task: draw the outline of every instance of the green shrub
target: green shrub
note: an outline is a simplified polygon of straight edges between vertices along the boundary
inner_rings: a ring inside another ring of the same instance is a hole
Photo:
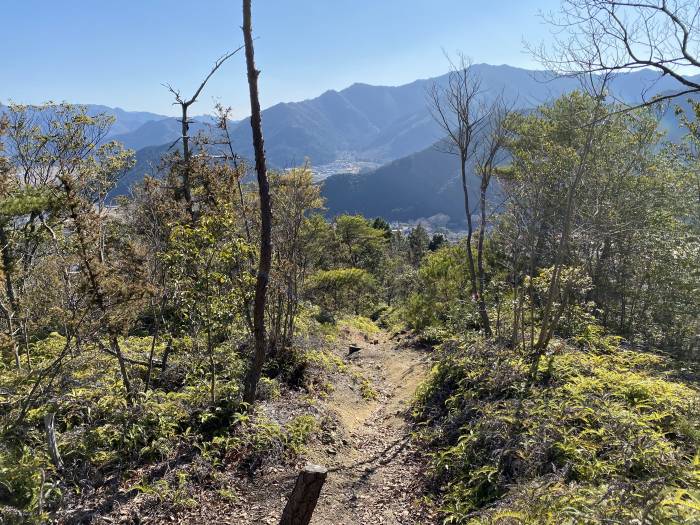
[[[356,315],[354,316],[347,316],[340,320],[339,324],[341,328],[344,327],[350,327],[364,334],[375,334],[380,331],[379,327],[370,319],[366,317]]]
[[[444,510],[447,523],[604,523],[624,517],[626,522],[654,517],[649,523],[681,523],[700,519],[697,503],[700,486],[697,452],[700,441],[700,397],[694,388],[670,380],[663,370],[669,364],[660,356],[618,349],[607,339],[580,350],[556,340],[551,343],[552,352],[541,362],[537,384],[528,385],[528,361],[514,350],[480,343],[469,347],[446,342],[441,351],[440,360],[419,392],[415,414],[426,425],[421,437],[437,449],[432,460],[436,482],[445,490]]]
[[[375,302],[378,291],[378,284],[375,278],[366,270],[359,268],[341,268],[329,270],[319,270],[309,278],[307,285],[307,293],[324,309],[331,312],[351,311],[355,313],[365,312],[370,313]]]
[[[286,436],[285,440],[287,448],[295,455],[299,455],[304,451],[304,447],[317,427],[317,423],[313,415],[302,415],[294,418],[285,426]]]
[[[280,385],[277,380],[266,377],[261,377],[258,386],[258,398],[265,400],[272,400],[280,398]]]
[[[259,414],[236,413],[233,418],[231,428],[227,431],[222,431],[210,441],[198,444],[202,456],[214,463],[224,460],[254,471],[265,461],[273,461],[297,456],[304,451],[304,446],[317,427],[315,418],[310,415],[303,415],[295,417],[283,426]]]
[[[42,480],[41,470],[51,470],[50,462],[44,454],[36,454],[26,445],[14,450],[8,450],[0,449],[0,503],[23,509],[35,509],[38,503]]]
[[[163,478],[158,479],[151,483],[143,481],[131,488],[151,498],[160,505],[165,505],[175,512],[193,508],[197,506],[197,501],[190,496],[192,492],[190,487],[187,473],[181,470],[177,471],[172,482],[167,479]]]
[[[478,315],[474,304],[468,294],[469,287],[465,248],[457,245],[444,247],[425,256],[419,269],[414,292],[407,298],[405,306],[405,319],[409,326],[418,330],[433,326],[449,327],[456,332],[461,332],[465,329],[479,327]]]

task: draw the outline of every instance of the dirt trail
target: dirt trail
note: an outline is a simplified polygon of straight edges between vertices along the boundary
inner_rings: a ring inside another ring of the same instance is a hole
[[[430,365],[428,355],[381,332],[366,336],[353,329],[346,329],[332,350],[348,364],[344,378],[334,382],[334,391],[323,403],[322,409],[335,422],[322,428],[320,439],[311,444],[305,459],[330,469],[311,523],[316,525],[423,524],[437,523],[434,515],[419,502],[425,483],[425,463],[410,441],[411,426],[406,418],[416,388],[425,377]],[[257,479],[247,492],[247,517],[250,523],[276,524],[294,483],[295,472],[286,468]],[[349,344],[360,346],[361,350],[348,357]]]
[[[429,523],[426,509],[419,509],[417,502],[424,481],[423,462],[417,456],[410,441],[410,427],[405,417],[416,389],[427,373],[429,365],[427,355],[408,346],[402,347],[382,333],[370,336],[368,340],[356,333],[349,333],[347,339],[361,347],[361,351],[345,359],[351,369],[367,379],[376,395],[376,400],[369,401],[354,391],[340,386],[328,400],[328,408],[337,414],[342,425],[338,433],[345,433],[343,446],[337,450],[333,448],[312,451],[308,456],[311,461],[325,465],[330,471],[311,524],[392,524]],[[347,353],[347,345],[336,350]]]

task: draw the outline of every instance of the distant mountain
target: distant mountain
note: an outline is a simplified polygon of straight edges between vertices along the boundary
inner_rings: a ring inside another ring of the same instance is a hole
[[[422,151],[394,161],[371,172],[358,174],[335,174],[322,181],[322,194],[326,201],[325,205],[331,217],[343,213],[360,214],[370,217],[380,216],[390,221],[406,222],[438,215],[444,215],[448,217],[446,221],[450,227],[460,227],[465,220],[463,195],[459,173],[459,162],[457,157],[439,151],[432,146]],[[470,181],[471,198],[477,199],[476,181]]]
[[[87,113],[92,116],[99,114],[106,114],[112,116],[116,119],[104,140],[116,140],[120,142],[127,148],[137,151],[143,148],[171,144],[181,136],[181,125],[177,117],[169,117],[151,112],[129,111],[104,105],[88,104],[83,104],[87,109]],[[209,115],[192,116],[192,123],[190,127],[190,136],[194,137],[201,132],[209,132],[210,126],[216,124],[215,118]],[[233,129],[239,121],[230,121],[229,125]],[[0,103],[0,113],[3,113],[3,105]]]
[[[126,134],[134,131],[148,122],[155,120],[160,120],[166,118],[165,116],[149,112],[133,111],[127,111],[120,108],[116,108],[103,105],[89,104],[79,104],[86,107],[87,114],[93,116],[100,114],[106,114],[114,117],[115,121],[110,130],[107,139],[117,135]],[[5,106],[0,103],[0,114],[5,110]]]
[[[263,122],[268,160],[274,167],[283,168],[301,164],[308,158],[313,165],[328,164],[340,159],[354,159],[382,164],[424,149],[440,139],[440,130],[431,117],[427,105],[427,90],[434,84],[445,85],[448,74],[430,79],[421,79],[401,86],[378,86],[356,83],[340,91],[329,90],[315,98],[299,102],[277,104],[263,111]],[[472,67],[481,80],[485,98],[501,94],[518,109],[531,108],[579,87],[578,81],[571,78],[552,78],[548,72],[533,71],[502,65],[477,64]],[[146,112],[133,112],[105,106],[89,105],[89,113],[105,112],[117,118],[108,138],[119,140],[133,150],[174,142],[180,134],[177,119]],[[619,99],[637,103],[645,91],[647,97],[676,88],[678,82],[667,76],[661,76],[651,70],[641,70],[616,76],[611,89]],[[251,133],[248,118],[230,126],[234,147],[243,157],[252,157]],[[191,136],[205,128],[205,122],[211,122],[211,116],[193,117]]]
[[[167,117],[147,122],[135,129],[129,132],[110,136],[110,139],[119,141],[126,147],[130,149],[137,150],[142,148],[160,145],[171,144],[177,140],[182,134],[180,121],[174,117]],[[189,128],[189,133],[190,137],[195,137],[199,132],[209,133],[210,127],[202,120],[195,118]]]
[[[433,146],[441,137],[441,131],[429,113],[427,91],[434,84],[445,86],[448,74],[431,79],[422,79],[400,86],[378,86],[356,83],[340,91],[329,90],[315,98],[299,102],[277,104],[263,111],[263,124],[268,161],[273,168],[285,168],[301,164],[308,158],[314,166],[323,166],[321,177],[329,176],[323,183],[322,190],[330,215],[346,212],[383,217],[402,222],[444,213],[453,227],[464,222],[462,196],[456,158],[436,151]],[[136,150],[136,164],[113,191],[112,195],[124,194],[146,174],[153,174],[162,156],[180,136],[180,124],[176,118],[145,112],[135,112],[98,105],[88,105],[89,114],[105,113],[115,116],[116,121],[107,138],[121,141],[127,148]],[[554,78],[547,72],[533,71],[502,65],[477,64],[471,67],[480,78],[485,99],[501,95],[517,109],[532,108],[580,87],[574,78]],[[647,69],[616,76],[610,89],[616,98],[631,103],[679,88],[676,81]],[[253,157],[249,119],[230,123],[232,141],[237,152],[248,159]],[[660,120],[671,140],[679,140],[682,134],[673,111],[667,111]],[[208,132],[213,121],[212,116],[196,116],[190,128],[190,136]],[[359,168],[384,163],[377,170],[356,174],[333,174],[333,169]],[[688,106],[684,99],[677,102],[683,107]]]
[[[268,162],[272,167],[285,168],[301,164],[308,158],[312,165],[345,166],[353,161],[382,164],[424,151],[441,138],[441,133],[430,114],[427,103],[427,90],[434,84],[445,85],[448,75],[435,78],[418,80],[402,86],[375,86],[364,84],[354,84],[340,91],[327,91],[316,98],[299,102],[277,104],[263,111],[263,125]],[[517,109],[532,108],[580,87],[578,81],[572,78],[552,78],[548,72],[527,70],[513,67],[480,64],[472,66],[480,78],[485,98],[501,95]],[[173,118],[161,118],[143,123],[140,127],[115,137],[134,149],[149,146],[148,154],[137,156],[137,164],[128,176],[135,181],[148,170],[148,165],[138,159],[150,158],[156,150],[152,146],[160,143],[163,152],[179,137],[179,123]],[[642,70],[617,76],[611,90],[618,98],[631,102],[639,102],[644,91],[648,97],[677,87],[676,81],[668,77],[663,77],[652,71]],[[231,127],[232,141],[237,152],[248,159],[253,157],[249,120],[245,119]],[[668,117],[663,123],[673,136],[675,120]],[[193,124],[191,134],[203,128],[202,124]]]
[[[113,138],[114,136],[132,132],[146,123],[155,120],[160,120],[166,118],[165,116],[149,112],[133,111],[129,111],[102,105],[87,104],[87,111],[89,115],[95,115],[100,113],[104,113],[115,117],[115,122],[110,130],[108,138]]]
[[[175,118],[164,118],[166,117],[155,120],[151,120],[132,130],[121,134],[111,134],[109,139],[121,142],[125,147],[136,151],[144,148],[172,143],[181,133],[180,129],[181,125]]]
[[[117,134],[111,133],[109,139],[119,141],[126,147],[136,151],[142,148],[167,144],[169,146],[181,136],[181,124],[178,117],[170,117],[158,116],[158,118],[149,120],[127,132]],[[208,135],[212,134],[212,129],[216,127],[217,122],[216,118],[210,115],[190,116],[189,136],[194,138],[201,133]],[[229,120],[229,129],[234,129],[240,121]]]
[[[307,158],[315,165],[330,163],[340,158],[354,157],[359,160],[383,163],[400,158],[428,147],[440,138],[440,130],[430,115],[426,97],[428,89],[434,84],[443,85],[447,82],[448,74],[435,78],[418,80],[402,86],[375,86],[364,84],[354,84],[340,91],[327,91],[318,97],[300,102],[277,104],[263,111],[263,121],[268,159],[276,167],[287,167],[300,164]],[[543,71],[533,71],[502,65],[477,64],[473,66],[475,73],[480,76],[485,99],[501,94],[517,109],[532,108],[580,87],[578,81],[572,78],[553,78],[551,74]],[[619,76],[613,80],[612,90],[620,99],[638,103],[644,90],[648,96],[678,87],[677,82],[669,77],[663,77],[652,71],[641,70]],[[245,156],[252,156],[249,122],[246,118],[233,131],[232,136],[238,151]]]
[[[392,222],[412,222],[422,219],[438,218],[451,228],[460,229],[465,226],[464,206],[458,160],[455,156],[443,153],[433,145],[425,149],[389,163],[369,172],[358,174],[335,174],[328,177],[322,182],[322,194],[326,200],[327,215],[332,216],[344,213],[360,214],[370,217],[381,216]],[[676,142],[682,139],[683,133],[673,109],[677,106],[692,116],[692,111],[686,96],[676,101],[660,115],[660,128],[666,132],[666,139]],[[643,101],[640,95],[641,82],[652,81],[659,77],[641,71],[639,75],[618,77],[616,88],[623,88],[618,93],[627,93],[630,104]],[[478,197],[478,181],[473,175],[469,175],[468,182],[471,202],[475,202]],[[490,198],[499,191],[494,184]],[[657,83],[656,88],[669,86],[665,83]],[[693,100],[700,101],[700,96],[692,96]],[[532,107],[544,101],[533,101]],[[468,173],[473,173],[472,167],[468,167]],[[667,93],[662,90],[655,93]]]

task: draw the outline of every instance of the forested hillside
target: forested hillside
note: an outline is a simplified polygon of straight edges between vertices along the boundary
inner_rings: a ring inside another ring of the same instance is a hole
[[[447,215],[454,226],[459,226],[464,221],[463,202],[459,180],[459,160],[454,156],[446,154],[431,146],[425,150],[402,159],[397,160],[368,173],[333,175],[322,182],[322,193],[325,199],[325,205],[332,215],[345,213],[362,214],[369,217],[381,216],[390,221],[406,221],[429,217],[440,214]],[[471,192],[474,199],[477,194],[476,188],[472,188]]]
[[[311,165],[277,171],[266,157],[265,140],[276,141],[275,112],[301,111],[300,129],[320,128],[325,141],[350,136],[371,142],[403,120],[418,91],[395,87],[389,105],[370,104],[372,86],[356,85],[295,107],[262,112],[251,0],[243,0],[242,36],[251,118],[236,124],[222,108],[204,138],[186,112],[231,53],[218,61],[191,100],[172,90],[183,114],[179,141],[168,153],[158,146],[134,152],[117,139],[158,121],[142,114],[119,126],[119,112],[72,104],[6,105],[0,114],[0,524],[192,523],[557,525],[562,524],[700,524],[700,117],[698,60],[687,42],[698,42],[700,9],[692,3],[631,4],[567,0],[561,15],[576,46],[543,51],[539,59],[580,86],[523,108],[508,92],[482,97],[491,68],[473,67],[463,54],[449,58],[449,74],[423,89],[424,111],[441,140],[371,173],[331,177],[322,185],[314,183]],[[636,75],[668,78],[652,100],[613,73],[637,68]],[[443,213],[446,234],[391,223]],[[647,35],[655,61],[642,60],[615,39],[642,41],[636,30]],[[157,163],[159,176],[133,177],[135,161]],[[663,103],[670,105],[680,131],[669,137]],[[623,67],[599,50],[613,47],[629,59]],[[319,116],[322,111],[341,112],[342,127]],[[238,149],[245,122],[251,151]],[[675,48],[661,29],[681,31]],[[668,24],[649,26],[649,10]],[[611,95],[613,87],[628,94],[627,104]],[[601,24],[630,31],[598,33]]]
[[[273,167],[286,168],[310,162],[312,168],[347,156],[351,164],[363,159],[384,165],[358,174],[332,171],[322,190],[330,216],[348,212],[383,217],[391,221],[414,221],[440,214],[448,215],[451,227],[459,229],[464,221],[460,192],[453,191],[459,184],[458,159],[441,154],[439,146],[441,132],[431,115],[426,100],[429,86],[446,84],[447,75],[433,79],[419,80],[405,86],[389,87],[356,84],[339,92],[328,92],[315,99],[298,103],[280,104],[264,111],[268,129],[267,151]],[[509,67],[479,64],[472,67],[483,85],[481,98],[488,101],[499,94],[512,103],[514,109],[531,110],[541,103],[576,89],[579,85],[575,79],[553,78],[552,74]],[[146,175],[159,176],[159,159],[177,143],[179,122],[172,118],[149,121],[127,134],[110,136],[136,152],[134,164],[111,192],[112,196],[128,194],[131,187]],[[639,101],[641,90],[648,89],[651,94],[668,92],[677,82],[647,71],[623,74],[611,82],[611,93],[630,104]],[[232,143],[242,157],[252,159],[252,148],[248,134],[249,122],[229,122]],[[672,142],[680,142],[685,132],[672,107],[660,108],[661,128]],[[199,116],[190,127],[191,136],[201,134],[217,140],[218,130]],[[679,100],[686,112],[692,110],[685,100]]]

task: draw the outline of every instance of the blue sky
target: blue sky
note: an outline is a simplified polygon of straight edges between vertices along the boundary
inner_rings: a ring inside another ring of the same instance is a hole
[[[131,110],[144,110],[175,115],[171,97],[161,83],[170,83],[186,94],[194,90],[217,57],[242,44],[240,0],[2,0],[2,37],[4,50],[0,57],[0,101],[37,103],[48,100],[103,104]],[[309,99],[328,89],[341,89],[355,82],[396,85],[445,73],[447,69],[443,51],[461,50],[477,62],[537,68],[537,64],[523,49],[523,39],[536,44],[548,38],[549,30],[538,16],[538,11],[556,10],[559,0],[253,0],[253,19],[263,107],[279,102]],[[216,99],[233,108],[237,118],[248,113],[243,54],[224,65],[209,85],[195,108],[195,113],[209,113]]]

